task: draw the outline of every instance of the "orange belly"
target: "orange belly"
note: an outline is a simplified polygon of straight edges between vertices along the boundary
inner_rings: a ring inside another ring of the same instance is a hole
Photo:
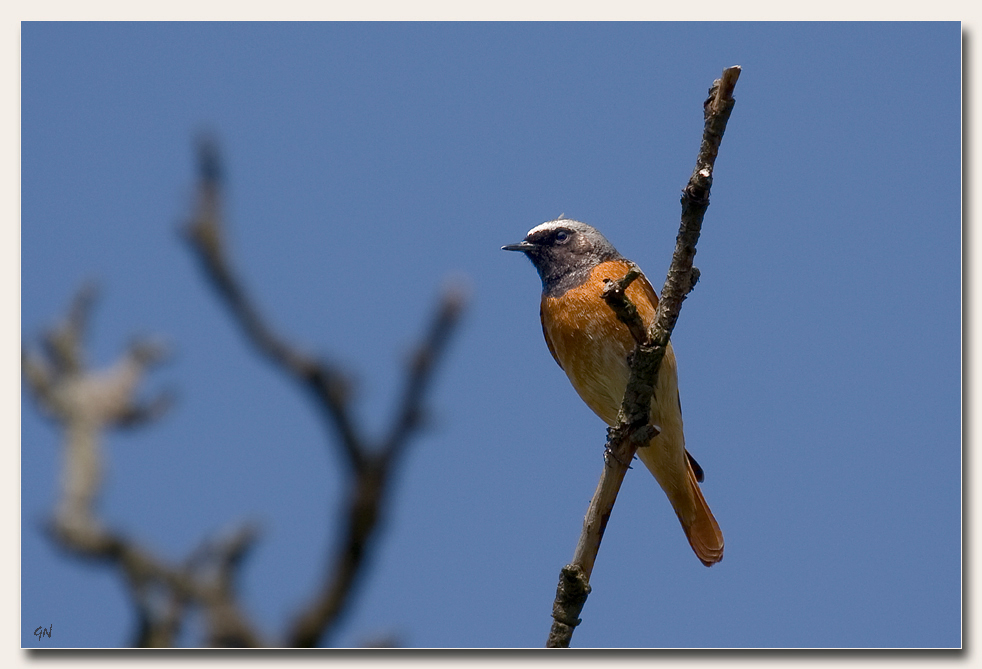
[[[600,264],[594,269],[590,279],[556,298],[543,297],[541,311],[543,329],[548,346],[583,401],[608,425],[615,425],[630,373],[627,359],[634,346],[634,341],[627,327],[618,321],[601,296],[602,279],[621,279],[632,267],[628,262],[614,261]],[[685,524],[695,512],[684,442],[682,419],[678,396],[676,360],[670,343],[660,368],[651,410],[650,422],[662,430],[648,445],[638,450],[638,456],[655,477]],[[626,290],[647,328],[654,318],[658,301],[657,294],[644,277],[640,277]]]

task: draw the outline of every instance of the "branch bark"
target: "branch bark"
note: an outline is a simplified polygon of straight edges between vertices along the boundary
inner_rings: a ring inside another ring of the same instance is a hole
[[[199,147],[200,173],[199,199],[196,214],[186,229],[187,238],[202,267],[247,338],[257,351],[311,394],[334,436],[333,440],[349,467],[348,490],[342,513],[344,530],[325,571],[323,582],[313,599],[300,610],[287,633],[288,646],[313,647],[328,638],[350,601],[352,591],[360,579],[385,512],[392,475],[410,440],[420,432],[424,400],[436,366],[445,354],[451,334],[456,329],[467,299],[460,286],[450,286],[439,301],[428,333],[410,361],[401,402],[385,438],[373,443],[361,433],[351,415],[348,377],[334,365],[311,356],[279,336],[260,314],[232,269],[224,239],[225,232],[221,212],[221,169],[216,145],[204,140]]]
[[[603,297],[622,321],[628,326],[637,343],[630,359],[631,373],[619,415],[618,425],[608,430],[604,468],[596,491],[588,509],[572,562],[563,568],[553,608],[553,621],[546,647],[568,647],[590,589],[589,582],[603,535],[621,484],[638,447],[648,442],[654,435],[648,421],[655,380],[683,301],[698,279],[698,270],[692,266],[704,216],[708,206],[714,166],[723,133],[735,102],[732,93],[742,68],[735,66],[724,70],[721,78],[715,81],[704,104],[704,131],[693,174],[683,191],[681,221],[675,249],[654,320],[647,331],[623,290],[632,279],[630,273],[619,282],[608,282]]]

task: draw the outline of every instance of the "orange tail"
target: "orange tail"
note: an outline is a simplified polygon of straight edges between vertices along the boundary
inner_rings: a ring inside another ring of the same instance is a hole
[[[724,544],[723,536],[718,524],[704,498],[690,463],[688,469],[688,478],[694,503],[695,515],[689,523],[679,515],[681,523],[691,547],[702,563],[708,567],[722,560]]]

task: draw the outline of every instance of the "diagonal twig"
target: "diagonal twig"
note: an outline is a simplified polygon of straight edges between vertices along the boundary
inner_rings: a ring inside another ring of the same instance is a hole
[[[607,454],[600,481],[588,510],[572,562],[562,569],[553,610],[553,621],[546,647],[568,647],[590,589],[589,582],[602,537],[620,486],[637,449],[652,437],[648,416],[658,371],[684,300],[698,278],[697,270],[692,265],[704,215],[708,206],[713,170],[720,142],[735,101],[731,95],[742,68],[736,66],[725,69],[722,77],[714,82],[704,106],[704,132],[693,173],[683,191],[681,223],[672,260],[654,319],[646,332],[623,290],[608,286],[604,298],[619,317],[626,321],[637,343],[631,358],[631,373],[619,415],[618,425],[608,431]]]

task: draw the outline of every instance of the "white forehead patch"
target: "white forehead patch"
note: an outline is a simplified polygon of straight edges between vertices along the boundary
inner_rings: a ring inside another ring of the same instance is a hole
[[[558,219],[545,222],[529,230],[526,236],[532,235],[534,233],[546,230],[553,229],[564,226],[569,226],[569,224],[576,224],[580,222],[570,219],[561,217]]]

